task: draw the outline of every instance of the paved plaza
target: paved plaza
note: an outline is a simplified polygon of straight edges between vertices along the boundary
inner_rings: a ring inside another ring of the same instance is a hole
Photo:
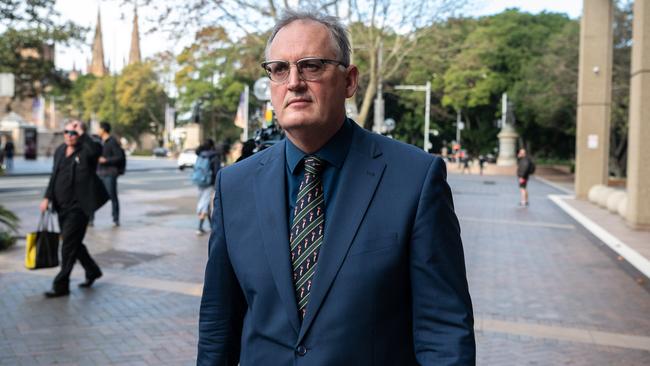
[[[639,273],[553,203],[547,195],[565,193],[534,178],[530,185],[531,203],[529,208],[517,207],[519,193],[513,176],[451,175],[449,179],[461,224],[470,288],[475,310],[479,365],[650,365],[650,290],[647,281],[639,281]],[[198,315],[203,272],[207,254],[207,236],[195,236],[195,188],[189,185],[186,172],[129,173],[121,180],[122,228],[111,228],[109,206],[102,208],[97,215],[95,227],[90,229],[85,241],[105,273],[91,289],[83,290],[75,286],[83,280],[83,271],[77,266],[73,275],[71,297],[45,300],[42,293],[49,288],[56,269],[28,271],[23,268],[24,240],[8,251],[0,252],[0,365],[190,365],[195,363]],[[18,213],[22,220],[23,231],[36,226],[38,195],[30,194],[20,197],[18,192],[0,194],[4,205]],[[29,186],[28,177],[15,184]]]

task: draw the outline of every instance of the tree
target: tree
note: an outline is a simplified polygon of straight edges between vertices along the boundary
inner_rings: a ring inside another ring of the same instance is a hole
[[[410,91],[394,92],[390,86],[400,84],[412,84],[423,85],[428,81],[432,82],[431,105],[431,130],[437,130],[440,134],[431,139],[434,145],[440,145],[445,141],[452,141],[455,137],[455,128],[452,122],[457,118],[454,109],[442,104],[442,100],[444,96],[444,75],[449,68],[456,55],[462,51],[462,44],[472,30],[476,27],[477,21],[472,18],[449,18],[443,22],[439,22],[431,26],[430,36],[422,39],[416,51],[406,58],[402,70],[386,81],[387,86],[385,96],[386,116],[394,118],[398,122],[392,135],[396,138],[419,146],[423,142],[424,94]]]
[[[468,1],[464,0],[433,0],[397,2],[388,0],[357,0],[351,1],[329,0],[315,0],[307,2],[299,0],[293,3],[293,9],[303,9],[307,7],[316,11],[338,16],[350,25],[355,56],[367,59],[367,67],[361,68],[361,83],[358,95],[362,96],[358,107],[359,113],[357,122],[362,125],[368,125],[368,118],[376,91],[379,77],[390,78],[400,70],[406,57],[416,50],[421,39],[430,35],[428,26],[447,17],[464,8]],[[218,1],[192,0],[183,2],[146,0],[144,4],[156,8],[160,13],[159,23],[172,29],[179,29],[196,24],[204,25],[229,24],[240,32],[239,37],[248,37],[262,46],[266,40],[264,34],[281,15],[282,11],[290,7],[287,1],[271,0],[264,2],[253,0],[232,0]],[[379,49],[384,49],[382,65],[378,64]],[[354,24],[364,25],[359,27]]]
[[[627,162],[627,151],[629,111],[629,100],[631,69],[631,56],[633,13],[633,2],[629,0],[615,2],[614,25],[613,72],[612,89],[611,126],[610,141],[609,168],[614,175],[620,177],[626,176]]]
[[[55,69],[52,56],[54,43],[65,44],[75,41],[81,40],[86,29],[81,27],[70,21],[61,23],[57,20],[59,15],[53,8],[55,0],[32,0],[28,1],[0,0],[0,22],[3,26],[0,35],[0,72],[6,72],[13,73],[16,79],[16,98],[35,96],[52,87],[65,88],[70,86],[64,74]]]
[[[156,134],[161,141],[164,124],[164,114],[167,98],[163,86],[159,83],[158,75],[154,72],[152,63],[136,63],[126,67],[118,78],[116,85],[116,95],[118,111],[117,116],[117,130],[134,139],[138,138],[142,133],[150,131]]]
[[[240,132],[238,128],[233,125],[240,94],[244,89],[245,84],[252,84],[254,80],[262,76],[263,71],[258,62],[263,54],[263,46],[256,40],[256,36],[247,36],[237,41],[231,40],[225,29],[218,27],[206,27],[197,33],[193,44],[185,48],[177,58],[179,69],[174,80],[179,91],[178,106],[180,111],[188,111],[198,107],[200,122],[209,136],[217,140],[237,139]]]
[[[83,107],[83,119],[93,119],[113,122],[116,133],[137,141],[142,133],[151,132],[161,139],[164,123],[164,110],[167,97],[162,86],[158,80],[158,75],[154,72],[152,63],[138,63],[127,66],[118,76],[106,76],[89,81],[89,88],[82,93]]]
[[[522,77],[512,87],[511,97],[515,102],[515,113],[518,117],[518,130],[524,140],[529,142],[530,148],[534,148],[536,154],[543,157],[567,159],[574,157],[575,147],[575,139],[579,50],[574,46],[579,43],[579,24],[576,20],[566,23],[561,31],[550,36],[547,45],[542,48],[543,55],[528,62],[522,69]]]
[[[493,16],[481,18],[476,26],[463,42],[462,51],[456,55],[444,75],[444,91],[443,104],[457,110],[462,110],[465,127],[463,138],[473,151],[484,151],[491,147],[482,145],[491,140],[496,144],[496,129],[493,121],[500,116],[500,101],[502,93],[508,92],[516,107],[526,103],[512,96],[524,99],[525,93],[514,93],[517,83],[530,81],[538,76],[526,70],[534,67],[544,55],[548,54],[549,39],[563,30],[567,23],[574,22],[564,14],[544,13],[534,15],[513,10],[509,10]],[[526,121],[526,114],[517,114],[517,128],[522,136],[534,139],[540,136],[526,129],[532,126],[538,127],[534,120]],[[556,103],[561,96],[552,96]],[[486,133],[490,135],[491,139],[483,139]],[[573,55],[572,49],[567,55]],[[530,144],[531,140],[524,143]]]

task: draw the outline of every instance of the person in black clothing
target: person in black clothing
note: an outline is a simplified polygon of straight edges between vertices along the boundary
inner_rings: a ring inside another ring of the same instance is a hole
[[[66,124],[64,135],[64,143],[55,150],[53,170],[44,198],[40,205],[40,211],[45,212],[51,206],[58,214],[62,240],[61,253],[61,268],[54,280],[52,290],[45,293],[47,298],[65,296],[69,294],[69,278],[75,262],[79,260],[85,271],[86,280],[78,286],[83,287],[90,287],[94,281],[102,276],[100,268],[92,258],[83,242],[89,217],[108,200],[109,196],[96,173],[98,159],[101,154],[101,145],[94,142],[85,133],[81,122],[75,121]]]
[[[242,144],[241,154],[239,158],[238,158],[236,162],[238,162],[247,158],[248,157],[253,155],[256,145],[254,140],[253,139],[249,139]]]
[[[103,143],[102,154],[99,158],[98,174],[110,196],[112,205],[112,215],[114,226],[117,227],[120,225],[119,214],[119,205],[117,183],[117,179],[120,173],[120,167],[125,165],[125,155],[119,143],[114,137],[110,135],[111,129],[111,125],[107,122],[100,122],[99,135]]]
[[[9,137],[8,136],[5,144],[4,147],[4,165],[7,170],[12,170],[13,168],[13,160],[15,151],[15,147],[13,143]]]
[[[529,203],[528,199],[528,195],[527,184],[530,176],[534,171],[534,164],[531,159],[527,155],[526,150],[522,148],[519,151],[517,155],[518,159],[517,168],[517,173],[520,191],[520,206],[527,207]]]

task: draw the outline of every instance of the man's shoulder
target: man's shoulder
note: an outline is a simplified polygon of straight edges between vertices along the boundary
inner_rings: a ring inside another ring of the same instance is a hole
[[[352,149],[358,150],[370,148],[374,154],[381,154],[385,161],[395,161],[405,165],[414,164],[418,165],[423,164],[429,165],[436,158],[434,155],[424,152],[421,148],[378,134],[366,130],[362,128],[358,128],[356,133],[358,135],[356,139],[357,143],[353,143]],[[408,164],[403,163],[408,162]]]
[[[259,166],[264,164],[272,159],[276,158],[280,155],[278,149],[280,149],[282,144],[278,143],[266,149],[256,153],[242,160],[222,169],[222,175],[230,179],[237,179],[243,177],[249,177],[256,172]]]
[[[121,145],[118,139],[111,135],[111,136],[108,137],[107,142],[109,144],[116,147],[120,148],[121,146]]]

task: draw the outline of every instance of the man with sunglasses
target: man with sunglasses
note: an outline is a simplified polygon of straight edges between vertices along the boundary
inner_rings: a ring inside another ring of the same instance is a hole
[[[75,261],[79,260],[85,271],[86,280],[78,286],[83,287],[90,287],[102,274],[100,268],[92,258],[83,242],[89,218],[99,208],[110,198],[96,172],[98,159],[102,151],[100,145],[92,140],[85,132],[84,125],[79,121],[73,121],[65,124],[64,137],[64,143],[57,148],[54,155],[53,171],[43,200],[40,205],[40,211],[45,212],[51,206],[58,214],[62,240],[61,251],[61,268],[53,282],[52,290],[45,292],[46,297],[51,298],[69,295],[69,280]]]
[[[460,233],[443,161],[411,146],[366,131],[345,116],[345,99],[353,96],[358,86],[358,69],[350,63],[350,46],[345,29],[336,18],[313,13],[287,12],[273,29],[262,66],[271,80],[271,99],[279,124],[288,138],[230,167],[220,170],[217,178],[212,227],[199,320],[198,365],[391,365],[474,365],[475,353],[472,307],[467,284]]]

